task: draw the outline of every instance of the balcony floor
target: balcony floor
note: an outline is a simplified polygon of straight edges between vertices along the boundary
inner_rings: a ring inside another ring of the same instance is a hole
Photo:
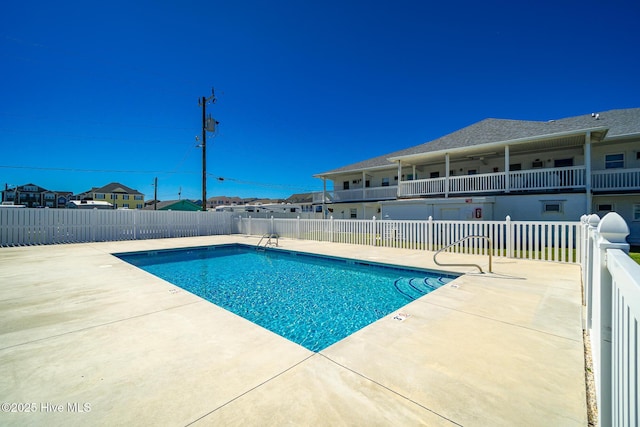
[[[259,238],[240,236],[205,237],[12,248],[0,248],[0,339],[0,392],[4,402],[36,403],[34,413],[0,413],[0,424],[101,425],[388,425],[539,425],[586,426],[587,420],[582,331],[580,269],[575,265],[494,258],[494,274],[477,274],[474,269],[458,270],[468,274],[400,309],[409,316],[401,322],[389,315],[317,354],[115,258],[111,253],[238,242],[255,245]],[[282,248],[434,269],[431,252],[281,239]],[[487,257],[442,254],[440,262],[470,260],[486,267]],[[90,412],[71,413],[68,403],[89,404]],[[52,405],[63,405],[62,412],[51,412]]]

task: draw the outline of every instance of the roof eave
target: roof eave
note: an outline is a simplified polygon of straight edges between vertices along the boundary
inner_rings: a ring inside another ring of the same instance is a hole
[[[600,140],[604,139],[609,128],[604,126],[589,128],[578,130],[567,131],[541,135],[533,137],[526,137],[509,140],[499,141],[488,143],[462,147],[413,154],[401,156],[396,156],[388,158],[391,163],[407,161],[412,159],[443,155],[449,153],[458,153],[467,151],[471,148],[476,148],[481,147],[489,149],[491,148],[522,144],[552,139],[585,134],[588,132],[603,132],[602,136]]]
[[[383,170],[393,168],[393,164],[389,163],[391,164],[386,165],[382,165],[371,167],[364,167],[352,169],[338,171],[332,172],[327,172],[313,175],[314,178],[320,178],[320,179],[339,175],[350,174],[360,172],[366,172],[370,171]]]

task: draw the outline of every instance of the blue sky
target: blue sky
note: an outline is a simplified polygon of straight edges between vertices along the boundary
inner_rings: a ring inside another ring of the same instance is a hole
[[[529,120],[549,120],[611,109],[640,107],[640,2],[632,1],[477,2],[379,1],[184,1],[36,2],[30,0],[5,2],[0,8],[0,183],[9,185],[33,183],[51,190],[80,191],[118,181],[153,198],[155,176],[158,180],[158,199],[201,198],[202,162],[195,136],[201,134],[201,110],[197,100],[215,88],[217,102],[207,109],[221,124],[207,143],[208,196],[275,197],[322,189],[322,181],[312,175],[435,139],[488,117]]]

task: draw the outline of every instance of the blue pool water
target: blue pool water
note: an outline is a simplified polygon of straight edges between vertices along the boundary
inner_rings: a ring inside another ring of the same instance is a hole
[[[313,351],[319,351],[427,293],[453,280],[456,275],[425,270],[412,270],[379,264],[364,263],[338,258],[331,258],[279,250],[256,251],[255,247],[240,245],[222,245],[211,247],[137,253],[118,254],[121,259],[155,275],[278,334]]]

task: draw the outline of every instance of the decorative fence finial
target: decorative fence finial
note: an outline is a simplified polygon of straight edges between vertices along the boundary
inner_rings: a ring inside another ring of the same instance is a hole
[[[616,212],[610,212],[605,215],[598,225],[597,229],[600,236],[612,243],[626,243],[626,238],[630,233],[629,228],[624,219]]]

